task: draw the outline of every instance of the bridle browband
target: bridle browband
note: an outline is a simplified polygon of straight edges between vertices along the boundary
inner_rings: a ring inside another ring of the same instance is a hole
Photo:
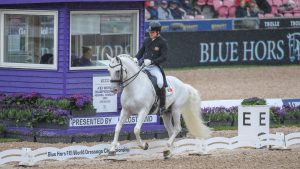
[[[123,88],[124,88],[130,84],[131,82],[135,80],[135,79],[139,74],[145,66],[143,63],[142,67],[139,70],[139,71],[129,78],[123,81],[123,68],[123,64],[120,58],[117,55],[116,60],[120,62],[120,63],[114,66],[111,66],[109,63],[109,67],[112,68],[114,68],[118,66],[120,66],[120,78],[118,79],[111,79],[110,82],[113,83],[119,83],[119,85]],[[128,83],[125,85],[124,85],[127,81]],[[124,70],[125,72],[126,70],[126,69]]]

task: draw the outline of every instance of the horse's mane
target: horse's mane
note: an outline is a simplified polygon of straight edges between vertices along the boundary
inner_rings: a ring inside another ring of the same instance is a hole
[[[128,54],[121,54],[116,57],[120,57],[125,58],[123,57],[129,58],[133,60],[133,57]]]
[[[123,62],[124,63],[126,62],[129,67],[133,69],[134,73],[135,72],[139,70],[139,66],[135,63],[133,59],[135,58],[133,57],[128,54],[121,54],[116,57],[120,58]]]

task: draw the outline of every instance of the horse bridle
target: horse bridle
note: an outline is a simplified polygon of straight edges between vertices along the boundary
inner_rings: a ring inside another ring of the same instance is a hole
[[[109,67],[112,68],[114,68],[118,66],[120,66],[120,78],[118,79],[111,79],[110,82],[113,83],[119,83],[120,86],[124,88],[130,84],[131,82],[135,80],[135,79],[145,66],[146,65],[142,65],[142,66],[139,71],[129,78],[123,81],[123,64],[120,58],[118,57],[116,57],[116,60],[120,62],[120,63],[114,66],[111,66],[109,63]],[[128,82],[124,87],[123,85],[127,82]],[[127,72],[125,68],[124,70],[126,72]]]

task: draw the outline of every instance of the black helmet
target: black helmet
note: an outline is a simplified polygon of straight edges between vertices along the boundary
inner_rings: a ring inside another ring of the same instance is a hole
[[[152,31],[156,31],[160,32],[161,30],[161,24],[160,23],[156,21],[153,21],[149,23],[149,26],[147,30],[148,32]]]

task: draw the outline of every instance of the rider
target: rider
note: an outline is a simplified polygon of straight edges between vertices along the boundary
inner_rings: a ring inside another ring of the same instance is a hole
[[[147,30],[149,34],[150,38],[146,38],[141,49],[140,49],[135,57],[135,61],[139,60],[143,57],[144,57],[144,61],[145,69],[149,71],[151,75],[156,77],[157,79],[157,84],[160,89],[159,95],[160,99],[160,112],[161,116],[166,111],[165,104],[166,97],[165,88],[167,84],[164,72],[160,64],[166,61],[167,55],[168,45],[166,40],[160,35],[161,29],[161,25],[159,22],[153,21],[149,23],[149,27]]]

